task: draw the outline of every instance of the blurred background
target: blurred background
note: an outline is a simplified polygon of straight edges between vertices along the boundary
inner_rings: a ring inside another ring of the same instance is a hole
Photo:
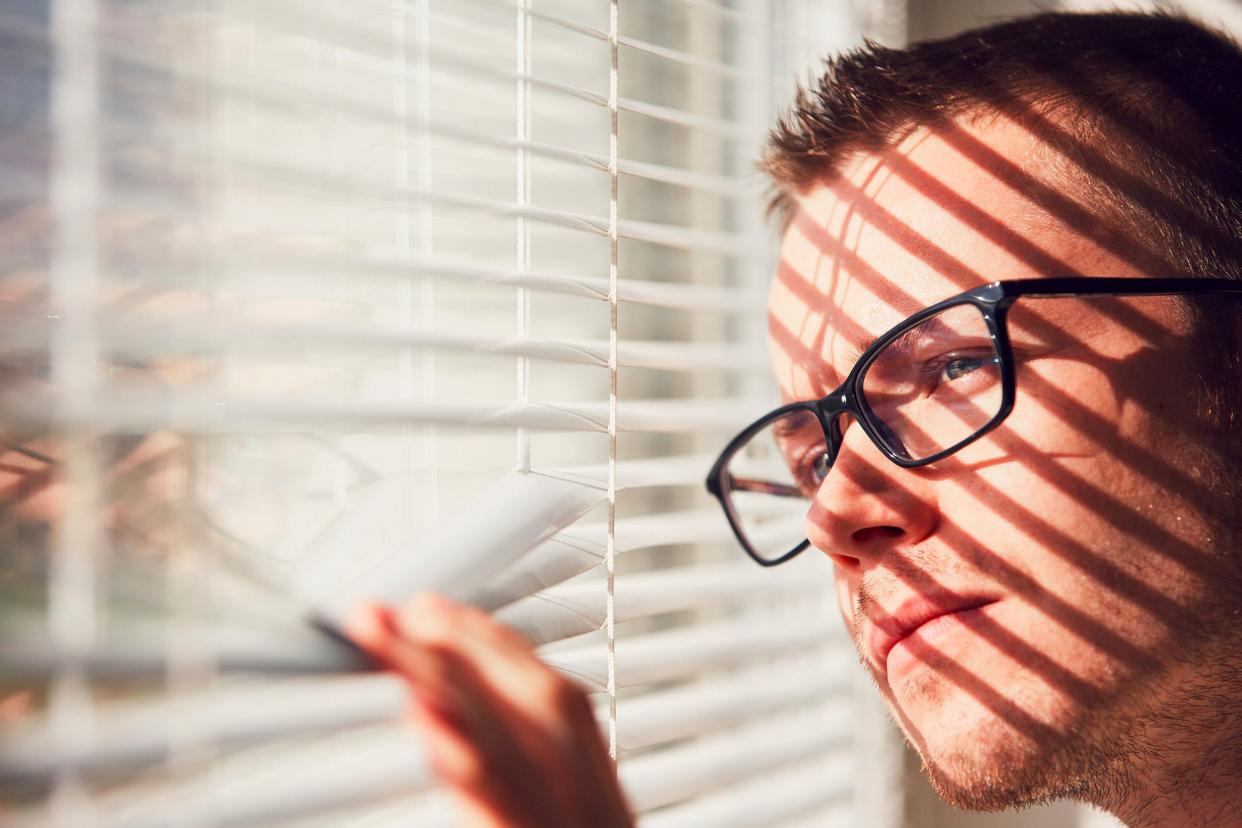
[[[966,816],[940,803],[919,776],[841,632],[826,566],[809,556],[766,573],[744,558],[701,480],[727,437],[776,401],[765,368],[763,305],[776,239],[761,217],[764,183],[753,165],[766,128],[821,56],[871,38],[893,46],[1034,10],[1033,3],[925,0],[491,0],[6,0],[0,9],[0,812],[4,824],[73,826],[455,825],[412,736],[398,726],[403,692],[331,635],[332,622],[355,601],[436,586],[489,609],[533,638],[546,660],[589,687],[630,795],[646,826],[1105,826],[1107,818],[1067,805],[1010,815]],[[1205,0],[1175,6],[1239,31],[1237,3]]]

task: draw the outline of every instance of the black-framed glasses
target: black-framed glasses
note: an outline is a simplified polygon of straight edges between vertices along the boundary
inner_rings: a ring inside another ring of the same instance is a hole
[[[708,491],[718,499],[740,544],[759,563],[768,567],[788,560],[809,546],[802,529],[808,506],[835,461],[842,439],[839,417],[849,413],[886,458],[901,467],[916,468],[944,459],[996,428],[1012,412],[1015,396],[1015,369],[1006,323],[1008,309],[1019,297],[1137,296],[1224,293],[1242,294],[1242,282],[1225,279],[1066,277],[998,281],[964,292],[919,311],[878,337],[862,354],[842,384],[824,398],[783,405],[755,421],[731,440],[714,464],[706,481]]]

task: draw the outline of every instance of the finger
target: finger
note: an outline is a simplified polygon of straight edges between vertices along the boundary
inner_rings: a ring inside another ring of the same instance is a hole
[[[171,459],[184,460],[186,444],[184,439],[167,431],[157,431],[148,435],[135,444],[123,455],[116,458],[109,471],[111,476],[116,478],[123,477],[136,473],[145,475],[145,470],[166,463]]]
[[[68,492],[63,480],[59,476],[55,470],[33,474],[19,481],[17,485],[4,491],[2,504],[14,515],[24,520],[50,524],[57,520],[63,512]]]
[[[479,746],[465,731],[447,720],[416,693],[410,716],[424,739],[424,746],[436,774],[448,788],[456,804],[462,824],[474,828],[515,828],[520,825],[543,828],[554,824],[547,816],[527,814],[522,802],[522,794],[536,791],[537,781],[528,777],[523,783],[529,786],[524,792],[503,783],[516,781],[502,769],[494,768],[480,756]]]
[[[410,680],[412,692],[412,714],[424,736],[429,757],[439,777],[452,788],[480,825],[488,825],[489,815],[505,814],[505,821],[493,824],[514,828],[556,825],[556,819],[544,810],[545,803],[531,793],[541,788],[538,763],[532,760],[522,733],[530,727],[504,699],[496,698],[471,664],[459,654],[402,638],[392,612],[381,607],[369,607],[355,615],[346,628],[353,639],[384,663]]]
[[[411,640],[448,649],[459,653],[474,665],[495,695],[503,697],[519,708],[522,713],[553,736],[559,736],[565,744],[578,744],[581,726],[588,721],[594,726],[594,718],[584,693],[577,685],[549,668],[538,659],[530,645],[520,634],[497,622],[485,613],[434,594],[418,596],[408,612],[402,614],[402,622]]]
[[[470,663],[485,684],[475,692],[484,693],[490,705],[499,700],[512,705],[531,726],[514,732],[522,739],[530,756],[555,777],[580,778],[586,773],[594,784],[557,791],[569,799],[565,807],[579,815],[607,807],[609,813],[626,813],[616,782],[615,770],[586,694],[580,687],[540,662],[527,642],[516,633],[477,610],[437,596],[422,596],[403,617],[412,638],[459,654]]]

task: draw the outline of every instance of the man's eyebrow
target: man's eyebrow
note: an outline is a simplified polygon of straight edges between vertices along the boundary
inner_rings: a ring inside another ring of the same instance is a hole
[[[953,333],[952,329],[938,316],[934,316],[904,331],[886,345],[886,352],[891,350],[895,353],[908,353],[915,350],[926,341],[937,336]],[[885,334],[869,339],[861,348],[857,344],[851,345],[849,366],[852,368],[863,355],[873,347]]]

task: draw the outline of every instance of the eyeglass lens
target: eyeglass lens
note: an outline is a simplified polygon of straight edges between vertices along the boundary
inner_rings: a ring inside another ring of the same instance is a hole
[[[973,305],[956,305],[920,323],[893,339],[867,367],[860,384],[861,403],[876,431],[894,454],[908,460],[922,460],[961,443],[988,424],[999,412],[1002,402],[1000,360],[983,313]]]
[[[983,312],[972,304],[955,305],[909,328],[889,342],[866,367],[859,384],[860,403],[872,429],[891,454],[907,460],[927,459],[968,439],[995,419],[1002,406],[1001,361]],[[765,424],[730,458],[724,481],[729,507],[754,554],[765,560],[776,560],[801,543],[808,500],[814,497],[830,468],[825,434],[814,411],[796,410]]]
[[[724,481],[729,505],[742,533],[755,555],[764,560],[775,560],[788,552],[801,541],[809,497],[813,496],[829,466],[824,432],[816,415],[810,410],[798,410],[769,422],[749,439],[730,459]]]

